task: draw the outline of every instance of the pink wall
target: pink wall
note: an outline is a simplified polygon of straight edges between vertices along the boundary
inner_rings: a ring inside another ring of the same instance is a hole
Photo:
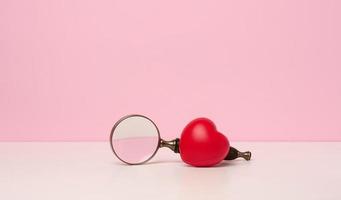
[[[176,137],[188,121],[197,116],[206,116],[213,119],[220,130],[228,135],[231,140],[341,140],[341,0],[245,0],[241,1],[221,0],[214,1],[180,0],[167,1],[153,0],[28,0],[0,0],[0,140],[106,140],[112,125],[120,116],[131,113],[141,113],[153,118],[166,138]]]

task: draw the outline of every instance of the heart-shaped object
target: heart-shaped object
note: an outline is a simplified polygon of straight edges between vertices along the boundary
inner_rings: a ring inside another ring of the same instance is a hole
[[[184,129],[181,135],[179,148],[181,157],[184,162],[191,165],[201,167],[206,167],[215,165],[221,162],[225,158],[228,153],[230,146],[228,139],[224,135],[217,131],[215,126],[213,122],[206,118],[197,118],[190,122]]]

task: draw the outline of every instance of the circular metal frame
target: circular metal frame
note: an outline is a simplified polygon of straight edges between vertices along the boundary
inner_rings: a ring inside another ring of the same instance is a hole
[[[121,161],[127,164],[132,165],[139,165],[147,162],[154,157],[160,147],[161,139],[160,133],[158,128],[154,122],[149,118],[143,115],[137,114],[131,114],[123,117],[116,122],[111,131],[110,138],[110,142],[111,148],[115,156]],[[158,135],[158,143],[154,152],[149,158],[141,162],[137,163],[130,163],[126,161],[119,157],[117,153],[116,154],[115,150],[113,146],[113,141],[112,141],[114,133],[114,132],[116,128],[120,123],[126,119],[130,118],[131,117],[141,117],[146,119],[150,121],[155,127],[157,131]]]

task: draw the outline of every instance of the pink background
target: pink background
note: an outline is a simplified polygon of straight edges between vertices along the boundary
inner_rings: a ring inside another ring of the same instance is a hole
[[[123,115],[133,113],[144,114],[155,120],[165,138],[178,137],[186,123],[195,117],[206,116],[215,121],[219,130],[227,135],[232,140],[289,140],[328,141],[341,140],[341,0],[219,0],[215,1],[179,0],[168,1],[152,0],[14,0],[0,0],[0,140],[25,140],[107,140],[112,124]]]

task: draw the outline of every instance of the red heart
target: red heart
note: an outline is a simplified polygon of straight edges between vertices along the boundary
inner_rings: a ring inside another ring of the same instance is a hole
[[[189,123],[184,129],[181,135],[179,147],[182,160],[186,163],[195,166],[203,167],[206,166],[212,166],[217,164],[221,162],[225,158],[228,153],[230,147],[228,139],[224,135],[217,131],[215,126],[213,122],[206,118],[197,118]]]

